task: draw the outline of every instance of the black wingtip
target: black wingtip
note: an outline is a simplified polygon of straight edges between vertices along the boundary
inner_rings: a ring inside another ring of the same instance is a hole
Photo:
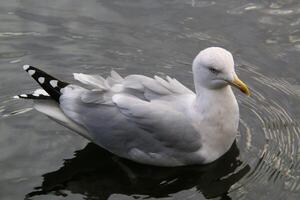
[[[17,95],[12,98],[17,99],[41,99],[39,100],[44,99],[51,99],[51,97],[46,95],[38,94],[20,94],[22,95]]]
[[[59,98],[61,94],[60,90],[68,85],[69,85],[69,83],[63,82],[41,70],[35,67],[28,65],[24,65],[23,68],[45,91],[51,96],[51,98],[59,102]],[[36,96],[35,96],[31,94],[25,94],[28,96],[26,97],[27,99],[29,95],[30,97],[30,99],[35,99]],[[19,95],[20,99],[25,97],[21,97],[21,95]]]

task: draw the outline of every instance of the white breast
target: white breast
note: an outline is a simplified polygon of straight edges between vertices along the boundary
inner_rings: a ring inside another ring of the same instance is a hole
[[[195,121],[195,125],[201,136],[201,140],[203,145],[201,149],[197,153],[203,158],[205,163],[211,162],[215,160],[228,151],[235,139],[237,132],[239,120],[239,110],[237,102],[233,93],[229,85],[223,95],[221,92],[222,97],[209,98],[209,94],[204,95],[207,99],[211,99],[207,103],[204,99],[199,100],[198,104],[194,104],[197,106],[197,113],[194,114],[201,117],[194,117],[194,119],[198,119],[198,121]],[[210,104],[210,106],[206,106],[206,104]]]

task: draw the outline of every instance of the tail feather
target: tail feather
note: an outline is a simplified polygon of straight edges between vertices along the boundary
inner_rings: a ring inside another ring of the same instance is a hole
[[[69,83],[63,82],[39,69],[32,66],[26,65],[24,65],[23,68],[44,90],[45,91],[44,95],[37,92],[32,94],[24,94],[16,96],[16,97],[20,98],[35,99],[49,99],[49,97],[50,97],[56,101],[59,102],[59,98],[61,94],[60,90],[68,85],[69,85]]]

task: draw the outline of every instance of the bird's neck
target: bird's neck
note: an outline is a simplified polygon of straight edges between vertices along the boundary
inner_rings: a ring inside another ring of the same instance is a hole
[[[236,109],[237,105],[236,99],[230,86],[229,85],[219,89],[211,89],[199,86],[196,87],[196,95],[195,104],[194,104],[198,109],[207,108],[216,107],[216,106],[230,109],[231,108]]]

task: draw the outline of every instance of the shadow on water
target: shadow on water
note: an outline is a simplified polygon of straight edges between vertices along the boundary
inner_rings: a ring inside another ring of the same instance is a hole
[[[59,196],[68,196],[62,191],[69,191],[76,194],[83,194],[88,199],[92,198],[107,199],[113,194],[138,195],[145,195],[149,197],[166,197],[174,193],[187,189],[194,188],[199,191],[207,198],[221,197],[221,199],[231,199],[228,194],[232,185],[237,182],[250,171],[250,166],[244,164],[239,159],[239,151],[235,142],[229,151],[222,157],[216,161],[210,164],[201,166],[190,166],[171,168],[149,166],[135,163],[131,161],[117,157],[101,148],[93,143],[89,143],[85,148],[76,152],[74,158],[66,160],[63,167],[56,171],[47,173],[43,175],[44,179],[42,185],[35,188],[35,190],[26,195],[26,199],[30,199],[35,196],[51,194]]]

